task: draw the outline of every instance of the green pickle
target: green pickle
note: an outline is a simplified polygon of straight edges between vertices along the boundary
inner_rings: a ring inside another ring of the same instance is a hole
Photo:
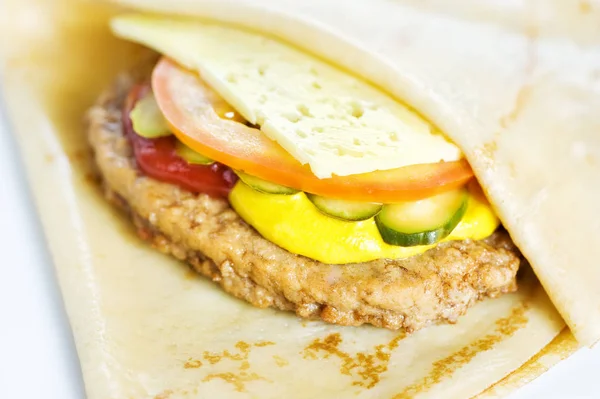
[[[421,200],[385,205],[375,218],[376,224],[383,240],[390,245],[408,246],[429,245],[436,243],[449,235],[460,222],[466,212],[469,196],[466,189],[459,189],[440,194]]]
[[[382,204],[375,203],[351,201],[327,198],[307,193],[307,197],[315,206],[315,207],[328,216],[343,220],[352,221],[357,221],[366,220],[378,214],[382,208]]]
[[[175,147],[176,154],[191,164],[204,165],[209,165],[215,162],[211,159],[197,152],[178,140],[177,139]]]
[[[270,182],[260,178],[252,176],[240,171],[236,171],[236,173],[243,183],[244,183],[257,191],[269,194],[290,195],[297,193],[299,190],[289,187]]]
[[[172,135],[170,128],[160,110],[153,94],[149,93],[138,101],[130,113],[130,117],[133,126],[133,130],[139,135],[143,137],[152,139]]]

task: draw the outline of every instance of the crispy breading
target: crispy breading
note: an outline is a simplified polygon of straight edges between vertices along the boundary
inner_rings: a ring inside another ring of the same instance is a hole
[[[330,265],[288,252],[265,239],[239,217],[226,201],[188,192],[180,188],[143,175],[137,168],[130,146],[122,131],[121,108],[126,95],[133,83],[133,78],[124,76],[102,96],[88,114],[88,134],[107,197],[126,211],[136,225],[138,234],[160,251],[186,261],[198,272],[210,278],[226,291],[259,307],[273,307],[294,312],[301,317],[322,319],[328,322],[346,325],[359,325],[367,323],[386,328],[413,331],[437,321],[453,322],[478,300],[514,291],[516,287],[516,274],[522,258],[505,231],[499,230],[487,239],[478,241],[467,240],[443,243],[423,254],[400,260],[383,259],[360,264]]]

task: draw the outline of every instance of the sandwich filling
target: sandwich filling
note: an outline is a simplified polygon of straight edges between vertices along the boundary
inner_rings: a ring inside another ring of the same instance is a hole
[[[484,197],[461,150],[416,112],[361,80],[275,40],[248,32],[197,21],[150,16],[125,17],[113,20],[113,30],[122,37],[147,45],[165,56],[157,62],[123,77],[104,93],[88,114],[89,128],[87,133],[107,198],[129,214],[139,235],[159,250],[184,261],[232,294],[257,306],[294,311],[299,316],[345,325],[371,325],[413,331],[440,320],[453,322],[478,300],[514,291],[521,257]]]
[[[492,234],[500,223],[474,181],[463,187],[420,200],[389,204],[383,204],[326,198],[264,180],[230,168],[195,151],[173,136],[168,123],[162,114],[148,85],[134,87],[130,94],[123,115],[125,130],[133,145],[137,163],[147,174],[160,180],[177,184],[193,192],[205,193],[217,197],[227,197],[231,205],[242,218],[268,240],[291,252],[330,264],[356,263],[385,258],[396,259],[423,253],[440,241],[472,239],[482,239]],[[209,104],[217,115],[228,120],[236,119],[241,124],[246,123],[213,92],[209,95],[214,104]]]
[[[501,228],[483,240],[442,241],[421,254],[399,259],[379,259],[367,262],[343,264],[329,264],[295,254],[273,243],[242,219],[222,193],[231,189],[220,185],[215,195],[202,194],[181,186],[225,180],[225,184],[236,185],[221,174],[225,167],[218,163],[202,172],[216,172],[217,180],[189,180],[195,176],[195,166],[176,156],[178,147],[173,135],[149,140],[127,131],[127,118],[122,118],[128,94],[132,92],[136,81],[147,81],[146,66],[142,65],[140,69],[124,75],[105,91],[88,113],[87,134],[105,195],[110,202],[125,211],[139,237],[148,242],[157,250],[182,260],[231,294],[261,308],[268,307],[291,311],[304,318],[316,318],[341,325],[359,325],[367,323],[386,328],[414,331],[435,322],[453,322],[478,300],[513,292],[516,288],[516,274],[521,262],[519,253],[506,232]],[[149,163],[156,156],[161,162]]]
[[[195,192],[228,199],[238,214],[265,238],[291,252],[329,264],[357,263],[386,258],[399,259],[422,253],[443,241],[486,238],[494,232],[499,222],[472,177],[472,173],[459,149],[416,113],[360,80],[273,40],[249,33],[215,26],[134,16],[117,19],[112,26],[117,32],[175,56],[175,60],[163,59],[155,66],[150,84],[138,85],[130,92],[123,114],[125,130],[133,146],[138,165],[148,175]],[[287,81],[305,80],[311,78],[310,89],[303,83],[295,86]]]

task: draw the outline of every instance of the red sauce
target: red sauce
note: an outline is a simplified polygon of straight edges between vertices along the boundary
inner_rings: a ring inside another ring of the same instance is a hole
[[[129,114],[137,101],[143,97],[150,89],[150,85],[136,85],[129,94],[124,106],[122,120],[124,132],[133,147],[134,155],[138,166],[144,174],[163,182],[174,184],[194,193],[204,193],[214,197],[226,198],[237,180],[235,173],[227,166],[216,162],[210,165],[200,165],[190,164],[176,154],[175,149],[176,138],[172,136],[151,139],[145,138],[135,133]]]

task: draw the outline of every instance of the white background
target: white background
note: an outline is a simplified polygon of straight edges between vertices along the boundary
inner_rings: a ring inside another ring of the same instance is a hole
[[[44,241],[43,232],[38,220],[14,138],[9,133],[0,104],[0,399],[80,399],[85,398],[78,361],[54,272],[53,265]],[[557,398],[600,398],[600,344],[593,350],[583,349],[539,378],[509,397],[510,399]]]

